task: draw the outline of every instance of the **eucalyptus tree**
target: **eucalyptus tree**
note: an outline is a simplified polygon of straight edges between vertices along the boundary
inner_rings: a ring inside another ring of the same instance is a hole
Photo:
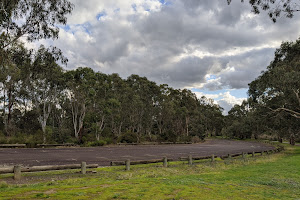
[[[264,113],[259,120],[263,119],[265,114],[267,128],[277,133],[279,137],[286,137],[295,138],[294,134],[299,133],[300,127],[299,128],[300,112],[300,70],[299,65],[300,55],[300,39],[294,42],[283,42],[280,48],[276,50],[274,59],[267,68],[258,78],[250,83],[248,93],[251,100],[251,105],[256,112]]]
[[[63,56],[61,51],[56,48],[46,48],[42,45],[37,51],[34,56],[30,71],[29,77],[30,83],[29,87],[31,100],[37,111],[39,116],[38,120],[41,126],[43,133],[43,142],[46,143],[46,130],[47,122],[53,106],[59,106],[58,97],[64,89],[63,82],[63,71],[61,67],[56,63],[59,61],[63,63],[67,63],[67,59]]]
[[[154,107],[157,102],[157,100],[159,93],[159,87],[154,82],[150,81],[145,77],[141,77],[137,75],[132,75],[126,79],[127,84],[132,90],[133,95],[132,96],[131,101],[134,102],[131,107],[129,116],[132,122],[132,132],[137,132],[139,138],[147,135],[151,138],[151,135],[154,123],[154,119],[155,111]]]
[[[1,0],[0,3],[0,46],[1,49],[5,49],[10,46],[20,38],[24,36],[28,41],[32,41],[40,39],[46,39],[50,38],[54,39],[58,37],[59,29],[57,26],[59,24],[66,24],[67,20],[66,15],[71,13],[74,6],[69,1],[65,0],[37,0],[33,1],[25,0]]]
[[[18,102],[20,98],[19,96],[24,86],[25,82],[23,78],[24,70],[30,63],[30,51],[25,49],[22,43],[16,43],[10,48],[2,51],[10,52],[7,54],[3,54],[0,56],[5,56],[5,58],[0,66],[1,71],[0,80],[0,89],[1,87],[0,94],[2,95],[1,99],[2,105],[2,114],[4,119],[5,129],[6,133],[10,136],[12,132],[11,127],[12,129],[12,114],[14,107],[18,107],[19,103]]]
[[[183,114],[185,127],[185,131],[184,131],[186,136],[189,136],[190,125],[192,120],[193,117],[194,119],[197,109],[198,105],[198,100],[196,96],[192,91],[185,89],[181,91],[181,101],[180,105],[184,111]]]
[[[54,39],[58,37],[59,28],[56,26],[59,24],[66,24],[67,19],[66,15],[71,13],[73,6],[68,0],[38,0],[34,1],[22,0],[0,0],[0,60],[1,78],[0,88],[1,86],[3,96],[1,101],[4,108],[2,112],[5,116],[6,109],[8,112],[5,122],[7,128],[11,123],[11,114],[16,96],[16,87],[14,87],[14,82],[18,82],[21,86],[20,79],[24,70],[19,70],[20,63],[16,63],[23,59],[23,55],[17,54],[18,57],[16,61],[15,52],[16,48],[20,48],[19,39],[22,37],[30,41],[41,39],[46,39],[50,38]],[[25,103],[28,96],[26,91],[21,87],[22,93],[23,91],[22,97]],[[28,65],[24,61],[23,66]],[[24,80],[21,81],[24,85]],[[6,101],[8,102],[6,107]]]
[[[212,135],[219,135],[224,125],[224,117],[222,113],[223,112],[223,108],[216,104],[214,102],[212,99],[209,99],[204,96],[199,99],[198,115],[199,121],[202,125],[201,129],[202,128],[204,128],[206,137],[207,136],[211,134]]]
[[[107,102],[108,100],[107,91],[109,90],[107,81],[108,79],[108,75],[98,72],[95,73],[95,78],[92,85],[90,87],[90,93],[89,97],[91,102],[89,107],[88,107],[86,119],[88,125],[91,130],[95,133],[95,137],[97,141],[99,141],[103,131],[108,125],[108,106]]]
[[[292,18],[293,17],[295,12],[299,12],[300,10],[300,6],[299,1],[295,0],[249,0],[249,4],[251,5],[253,13],[258,14],[263,10],[264,11],[268,11],[268,14],[271,20],[275,23],[278,17],[279,18],[280,17],[282,13],[288,18]],[[229,4],[233,1],[231,0],[227,0],[227,3]],[[245,0],[241,0],[242,3]]]
[[[171,100],[170,93],[170,89],[167,84],[163,84],[159,86],[159,95],[157,99],[157,101],[154,106],[155,112],[155,118],[154,118],[158,131],[158,135],[161,135],[167,132],[168,127],[171,123],[172,119],[171,118],[175,113],[174,109],[173,111],[173,106]]]
[[[67,87],[65,92],[67,93],[70,104],[73,124],[74,135],[76,139],[80,140],[83,135],[83,131],[84,121],[88,108],[91,104],[93,95],[95,95],[94,87],[96,82],[96,78],[95,73],[91,68],[78,68],[75,70],[65,72],[65,79]]]
[[[108,93],[107,108],[106,110],[108,115],[108,119],[110,123],[110,129],[114,139],[120,136],[122,132],[122,129],[126,120],[126,105],[128,105],[128,98],[131,93],[126,82],[116,73],[114,73],[109,76],[108,77]]]

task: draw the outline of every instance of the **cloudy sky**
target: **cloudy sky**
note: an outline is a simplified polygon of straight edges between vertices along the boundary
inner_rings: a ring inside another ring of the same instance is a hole
[[[189,88],[199,96],[204,95],[213,99],[228,111],[234,104],[242,102],[247,96],[248,83],[255,79],[267,66],[273,58],[275,49],[279,47],[282,41],[295,41],[300,35],[300,16],[298,12],[292,19],[281,18],[274,24],[268,17],[266,12],[258,15],[251,14],[251,8],[248,3],[242,3],[238,0],[233,0],[232,4],[228,6],[226,0],[100,0],[70,0],[75,6],[74,12],[68,18],[68,25],[60,27],[60,39],[53,41],[39,41],[42,43],[59,47],[69,59],[67,69],[73,69],[79,67],[90,67],[97,71],[105,73],[118,73],[121,77],[126,78],[132,74],[138,74],[158,83],[166,83],[175,88]]]

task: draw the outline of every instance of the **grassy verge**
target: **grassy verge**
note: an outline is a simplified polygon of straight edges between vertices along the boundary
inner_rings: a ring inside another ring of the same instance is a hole
[[[192,166],[188,166],[185,162],[178,162],[170,163],[169,168],[164,168],[159,164],[144,165],[132,166],[129,172],[124,171],[124,167],[109,167],[96,169],[97,173],[82,175],[73,170],[52,172],[28,173],[23,177],[21,184],[16,184],[12,179],[12,175],[0,175],[0,199],[41,199],[45,198],[50,199],[300,199],[300,147],[291,147],[287,146],[285,152],[276,154],[249,158],[245,161],[240,158],[225,161],[219,160],[213,165],[207,161],[202,161]]]

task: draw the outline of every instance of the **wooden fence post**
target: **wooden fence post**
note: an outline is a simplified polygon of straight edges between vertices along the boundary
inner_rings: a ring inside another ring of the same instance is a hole
[[[242,158],[245,159],[246,157],[244,152],[242,152]]]
[[[255,156],[255,152],[253,150],[252,155],[253,158]]]
[[[129,159],[125,161],[126,165],[126,171],[129,171],[130,169],[130,160]]]
[[[81,174],[86,174],[86,162],[82,162],[81,165]]]
[[[211,157],[211,162],[214,162],[215,161],[215,157],[213,153]]]
[[[167,157],[163,157],[163,167],[167,167],[168,165]]]
[[[188,160],[188,164],[191,165],[193,164],[192,155],[189,155]]]
[[[20,180],[21,178],[21,166],[19,165],[15,166],[14,167],[14,180]]]

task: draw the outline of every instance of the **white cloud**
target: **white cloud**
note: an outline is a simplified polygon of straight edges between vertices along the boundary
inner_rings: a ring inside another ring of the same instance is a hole
[[[223,114],[227,114],[230,109],[236,104],[241,105],[244,100],[246,100],[246,98],[238,98],[232,95],[231,95],[229,91],[226,92],[222,94],[220,94],[220,95],[222,99],[218,100],[217,103],[223,108],[224,108]]]
[[[210,91],[214,90],[247,88],[249,83],[257,77],[267,66],[273,58],[274,51],[283,40],[296,40],[300,32],[300,26],[299,13],[291,19],[281,18],[274,24],[263,11],[260,15],[251,14],[248,2],[242,3],[234,0],[229,7],[226,1],[212,0],[207,1],[191,0],[167,0],[167,5],[158,0],[101,0],[72,0],[76,8],[68,18],[68,26],[60,30],[60,39],[53,41],[42,41],[38,43],[52,44],[62,49],[69,60],[68,68],[71,69],[82,66],[86,66],[105,73],[118,73],[124,78],[132,74],[139,74],[159,83],[166,83],[173,87],[180,88],[196,88]],[[228,107],[235,101],[240,103],[241,99],[223,94],[224,101],[217,101],[221,104]],[[207,75],[215,75],[215,79],[207,80]],[[105,15],[98,20],[101,13]]]

